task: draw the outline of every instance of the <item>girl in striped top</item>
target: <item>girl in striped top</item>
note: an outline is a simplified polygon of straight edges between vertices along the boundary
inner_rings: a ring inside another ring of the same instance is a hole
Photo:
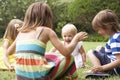
[[[52,80],[49,76],[50,72],[55,69],[52,68],[56,67],[55,63],[51,61],[46,59],[44,55],[45,55],[46,47],[48,41],[52,41],[51,42],[55,48],[59,50],[64,56],[68,56],[71,53],[78,42],[79,41],[84,39],[87,37],[87,33],[85,32],[80,32],[77,34],[76,35],[68,46],[64,46],[58,38],[56,34],[52,29],[52,20],[53,18],[51,10],[49,6],[45,3],[40,2],[36,2],[32,4],[31,4],[27,10],[25,16],[23,26],[19,29],[19,33],[16,39],[7,51],[5,57],[4,56],[4,60],[6,64],[6,66],[7,64],[10,70],[11,68],[11,66],[7,58],[7,56],[8,56],[16,50],[15,58],[16,62],[15,68],[16,76],[17,80]]]

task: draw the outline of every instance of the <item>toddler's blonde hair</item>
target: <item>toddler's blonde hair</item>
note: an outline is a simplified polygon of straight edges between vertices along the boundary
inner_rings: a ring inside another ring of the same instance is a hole
[[[62,32],[62,33],[66,32],[67,33],[72,33],[74,36],[77,32],[77,30],[76,26],[70,23],[66,24],[64,27],[63,25]]]

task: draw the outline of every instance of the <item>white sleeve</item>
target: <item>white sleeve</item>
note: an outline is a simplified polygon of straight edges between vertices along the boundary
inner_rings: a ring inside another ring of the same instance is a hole
[[[80,50],[80,48],[83,44],[83,42],[81,41],[79,42],[78,43],[78,47]]]

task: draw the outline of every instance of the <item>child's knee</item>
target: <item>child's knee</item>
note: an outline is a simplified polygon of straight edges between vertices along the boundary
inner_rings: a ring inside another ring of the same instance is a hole
[[[89,50],[87,53],[87,56],[91,56],[89,55],[93,54],[93,50]]]

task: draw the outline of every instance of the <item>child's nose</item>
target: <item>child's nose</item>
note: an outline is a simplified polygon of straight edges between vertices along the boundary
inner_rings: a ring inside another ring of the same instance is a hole
[[[66,37],[67,41],[69,38],[70,37]]]

